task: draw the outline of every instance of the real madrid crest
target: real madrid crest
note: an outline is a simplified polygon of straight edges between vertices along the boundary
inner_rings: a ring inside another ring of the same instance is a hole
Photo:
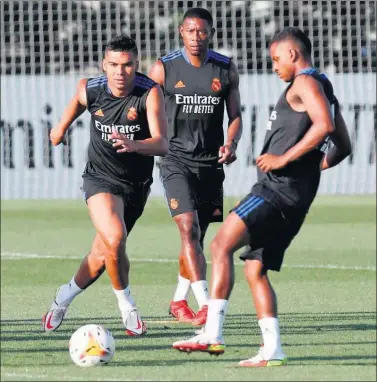
[[[131,121],[135,120],[137,117],[137,112],[135,107],[131,107],[131,109],[130,107],[127,113],[127,119]]]
[[[175,210],[176,209],[178,208],[178,204],[179,205],[177,200],[173,198],[171,198],[170,201],[170,205],[171,209]]]
[[[222,86],[221,87],[221,83],[219,79],[218,78],[214,78],[212,82],[212,90],[216,92],[220,91]]]

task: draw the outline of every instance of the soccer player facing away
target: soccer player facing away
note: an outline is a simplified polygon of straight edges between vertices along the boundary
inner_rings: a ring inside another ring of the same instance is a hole
[[[160,58],[151,68],[148,75],[163,87],[168,121],[169,152],[161,161],[160,176],[170,212],[178,228],[181,241],[178,282],[174,296],[169,308],[170,315],[183,322],[190,322],[195,326],[203,325],[206,321],[208,304],[208,285],[206,279],[206,262],[203,252],[203,241],[210,222],[221,222],[223,218],[223,187],[224,175],[223,164],[229,164],[236,160],[236,148],[242,132],[238,72],[231,59],[208,48],[210,40],[215,31],[211,14],[204,8],[191,8],[184,15],[179,31],[184,44],[182,48]],[[187,305],[187,297],[191,287],[200,309],[196,313]],[[226,140],[223,133],[224,104],[229,118]]]
[[[225,349],[223,337],[223,322],[228,306],[228,302],[234,283],[234,273],[233,252],[248,244],[250,248],[239,257],[245,261],[244,270],[252,295],[257,316],[263,339],[263,345],[255,357],[239,362],[240,366],[252,367],[279,366],[286,364],[287,358],[282,348],[277,313],[277,298],[268,276],[268,270],[280,271],[285,251],[294,237],[298,233],[318,189],[321,171],[336,165],[351,153],[351,144],[347,129],[331,84],[327,77],[312,67],[311,56],[311,41],[299,28],[288,28],[275,35],[270,45],[270,53],[273,63],[273,69],[281,79],[289,84],[279,99],[270,116],[261,155],[257,158],[258,180],[248,195],[234,208],[220,228],[211,244],[212,265],[211,294],[206,325],[202,333],[186,341],[174,342],[173,347],[182,351],[204,351],[209,353],[222,354]],[[334,144],[328,152],[326,148],[330,138]]]
[[[160,86],[146,76],[138,72],[138,53],[135,41],[126,35],[120,35],[111,40],[106,46],[103,61],[104,76],[79,80],[76,93],[65,110],[58,125],[51,130],[50,138],[54,146],[64,142],[64,136],[72,122],[87,109],[91,115],[90,140],[88,148],[88,160],[83,175],[83,192],[96,233],[90,252],[84,259],[75,275],[69,283],[60,287],[49,311],[44,315],[42,324],[44,331],[55,331],[63,321],[68,307],[75,297],[90,285],[106,270],[110,278],[113,290],[117,298],[126,334],[134,336],[145,333],[146,328],[139,314],[129,286],[129,272],[130,264],[125,252],[126,240],[137,219],[141,216],[150,191],[154,161],[153,156],[164,156],[167,152],[167,122],[164,107],[164,97]]]

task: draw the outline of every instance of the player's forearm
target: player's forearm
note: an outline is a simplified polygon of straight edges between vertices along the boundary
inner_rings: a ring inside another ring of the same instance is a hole
[[[323,142],[327,136],[333,132],[332,127],[324,124],[319,125],[313,125],[299,142],[286,152],[283,156],[286,163],[289,163],[295,161],[316,148]]]
[[[242,120],[241,116],[239,116],[232,119],[230,119],[229,122],[227,134],[227,141],[228,143],[235,142],[237,145],[242,135]]]
[[[160,156],[164,156],[167,154],[168,150],[168,143],[166,138],[164,137],[151,137],[153,138],[148,138],[144,140],[140,140],[134,141],[136,145],[136,152],[143,155]]]
[[[75,98],[71,100],[69,104],[64,111],[58,124],[57,128],[61,129],[64,133],[66,132],[71,124],[86,110],[86,106],[81,105],[78,100]]]
[[[337,165],[345,159],[351,152],[351,150],[342,150],[335,146],[333,146],[328,152],[324,158],[321,165],[321,170],[325,170],[335,166]]]

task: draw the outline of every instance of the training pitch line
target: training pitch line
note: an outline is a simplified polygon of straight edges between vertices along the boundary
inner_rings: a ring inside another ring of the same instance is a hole
[[[1,260],[11,260],[34,259],[60,259],[71,260],[83,259],[84,256],[69,256],[55,255],[32,253],[3,252],[2,252],[1,253]],[[376,271],[376,267],[370,266],[347,266],[335,264],[283,264],[283,268],[320,269],[350,270],[372,271]],[[178,259],[155,258],[155,259],[138,258],[134,258],[130,257],[131,262],[171,263],[177,263]],[[241,263],[235,263],[235,265],[242,266],[243,262]],[[208,261],[209,265],[212,262]]]

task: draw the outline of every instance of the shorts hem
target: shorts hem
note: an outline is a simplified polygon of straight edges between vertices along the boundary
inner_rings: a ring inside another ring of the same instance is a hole
[[[179,211],[171,210],[169,207],[169,210],[171,217],[175,217],[183,214],[197,211],[198,210],[194,208],[192,209],[188,209],[184,211]]]
[[[253,250],[249,249],[244,252],[239,256],[240,260],[244,261],[249,260],[256,260],[260,261],[265,269],[274,271],[278,272],[281,270],[282,264],[282,260],[280,264],[274,263],[276,264],[267,263],[267,264],[263,261],[263,257],[260,253],[261,249]]]

